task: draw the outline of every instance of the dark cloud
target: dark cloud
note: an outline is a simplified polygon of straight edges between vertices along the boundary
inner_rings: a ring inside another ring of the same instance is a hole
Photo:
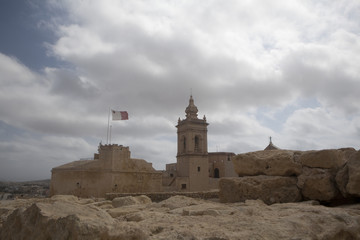
[[[67,96],[75,100],[83,98],[88,99],[92,98],[96,98],[100,95],[96,87],[92,85],[84,79],[80,79],[77,73],[64,69],[47,69],[46,73],[49,79],[50,78],[52,82],[51,87],[50,93],[59,95],[63,96]]]

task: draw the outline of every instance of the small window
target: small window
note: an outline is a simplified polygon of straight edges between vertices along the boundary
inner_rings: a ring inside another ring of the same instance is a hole
[[[230,157],[229,154],[227,160],[230,161]]]
[[[172,172],[170,175],[170,177],[173,177],[174,176]]]
[[[186,152],[186,139],[184,135],[183,140],[183,151],[181,152]]]
[[[200,172],[200,166],[198,166],[197,171]]]
[[[182,184],[181,187],[181,189],[186,189],[186,184]]]

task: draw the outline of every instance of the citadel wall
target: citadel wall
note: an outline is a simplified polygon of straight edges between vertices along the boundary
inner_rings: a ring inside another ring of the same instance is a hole
[[[57,167],[52,169],[52,173],[50,189],[50,195],[67,194],[83,197],[105,197],[105,193],[114,192],[132,193],[139,192],[161,192],[162,182],[162,173],[152,168],[152,164],[140,159],[134,159],[130,158],[130,152],[128,147],[124,147],[120,145],[112,144],[114,145],[99,145],[99,154],[94,154],[94,160],[89,160],[77,161]]]

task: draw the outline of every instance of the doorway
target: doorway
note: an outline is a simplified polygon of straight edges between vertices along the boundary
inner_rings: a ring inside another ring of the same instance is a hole
[[[216,168],[214,170],[214,178],[219,178],[219,174],[220,176],[219,171],[219,170],[220,169]]]

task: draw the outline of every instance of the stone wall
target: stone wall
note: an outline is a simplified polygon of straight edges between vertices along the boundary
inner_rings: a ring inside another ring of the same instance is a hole
[[[156,192],[161,191],[162,183],[162,172],[155,170],[151,164],[142,159],[135,159],[130,157],[129,147],[125,147],[117,144],[105,145],[100,144],[98,149],[99,153],[94,155],[94,160],[86,160],[76,161],[53,168],[50,187],[50,195],[67,194],[74,195],[80,197],[104,197],[107,192],[123,192],[127,193],[146,192]]]
[[[104,197],[107,192],[124,192],[128,193],[145,192],[156,192],[161,191],[161,172],[131,172],[109,171],[105,171],[100,169],[95,171],[85,170],[87,169],[76,171],[72,169],[68,170],[58,169],[57,171],[53,171],[50,188],[50,196],[62,194],[63,195],[74,195],[80,197]]]
[[[221,202],[231,202],[244,201],[247,199],[260,199],[269,204],[283,202],[296,202],[304,200],[318,200],[326,203],[345,202],[343,201],[357,200],[360,196],[360,152],[352,148],[343,148],[335,150],[335,149],[315,151],[298,151],[282,150],[260,151],[240,154],[233,158],[234,167],[239,177],[235,178],[225,178],[221,179],[219,184],[220,190],[219,196]]]
[[[219,198],[219,191],[215,190],[214,191],[194,192],[162,192],[142,193],[107,193],[106,195],[106,199],[109,200],[113,200],[113,199],[118,197],[135,196],[145,195],[150,198],[153,202],[159,202],[167,199],[173,196],[184,196],[193,198],[208,199],[215,199]]]

